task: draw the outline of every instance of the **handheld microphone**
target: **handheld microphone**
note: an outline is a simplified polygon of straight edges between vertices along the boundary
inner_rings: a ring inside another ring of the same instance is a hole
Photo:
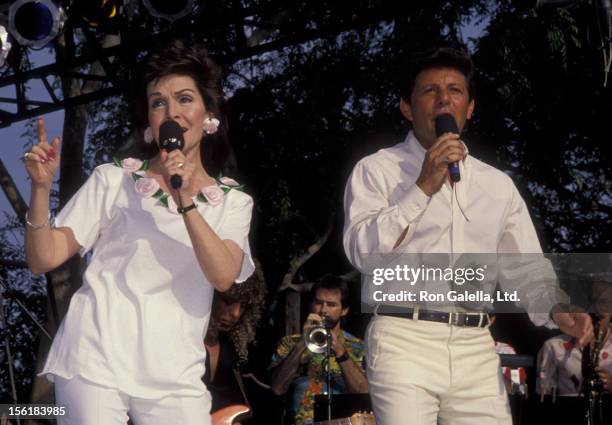
[[[170,119],[162,124],[159,131],[159,143],[160,149],[164,149],[168,152],[178,149],[181,150],[184,146],[183,130],[177,122]],[[182,183],[182,179],[180,175],[172,175],[170,181],[171,187],[176,190],[180,189]]]
[[[460,134],[457,124],[453,116],[447,113],[438,115],[435,119],[435,126],[436,136],[439,137],[445,133],[449,133]],[[454,162],[448,164],[449,173],[453,182],[459,182],[461,177],[460,176],[460,171],[458,163]]]

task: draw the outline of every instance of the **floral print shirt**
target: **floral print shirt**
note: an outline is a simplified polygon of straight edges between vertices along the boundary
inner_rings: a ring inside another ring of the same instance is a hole
[[[300,366],[298,371],[299,375],[294,381],[290,390],[291,397],[290,402],[291,409],[295,416],[295,425],[307,425],[313,423],[314,396],[327,391],[326,375],[324,369],[324,355],[313,353],[306,349],[302,355]],[[364,370],[364,363],[366,347],[364,342],[347,332],[341,331],[345,341],[344,346],[351,360]],[[278,366],[289,354],[297,343],[303,337],[300,333],[283,337],[278,345],[272,359],[271,368]],[[330,362],[332,374],[332,387],[333,393],[347,393],[347,387],[340,366],[332,355]]]

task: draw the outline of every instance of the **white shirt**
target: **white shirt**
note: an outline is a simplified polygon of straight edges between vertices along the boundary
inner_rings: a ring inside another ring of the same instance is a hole
[[[396,252],[415,253],[493,253],[542,253],[541,248],[532,222],[525,204],[510,178],[500,171],[468,155],[463,161],[459,162],[461,181],[451,186],[447,180],[439,191],[429,197],[415,184],[420,173],[426,152],[411,131],[403,142],[365,157],[357,163],[346,186],[344,202],[345,216],[343,244],[346,254],[353,265],[363,272],[367,255]],[[529,315],[536,324],[549,324],[548,311],[557,301],[549,301],[544,310],[541,303],[531,311],[539,310],[537,315]],[[547,289],[534,286],[530,291],[531,298],[520,302],[526,307],[541,292]],[[394,250],[394,246],[402,233],[408,226],[408,232],[400,245]],[[543,273],[550,273],[551,269],[549,264]]]
[[[544,344],[538,354],[538,375],[536,391],[541,394],[576,395],[580,392],[583,380],[582,373],[582,350],[575,344],[575,339],[567,335],[563,334],[548,339]],[[612,332],[608,332],[599,353],[598,365],[612,375]]]
[[[83,277],[83,284],[73,296],[67,313],[55,337],[42,373],[58,375],[67,379],[78,375],[99,385],[115,388],[133,397],[146,398],[161,398],[167,395],[200,396],[207,392],[201,378],[205,371],[205,353],[203,339],[210,317],[213,289],[202,272],[192,247],[182,216],[171,212],[153,197],[145,198],[136,191],[135,182],[130,172],[111,164],[98,167],[56,218],[55,226],[71,228],[83,255],[92,250],[92,256]],[[196,202],[197,210],[222,240],[233,240],[244,251],[244,260],[237,282],[243,282],[254,270],[249,248],[248,237],[252,207],[252,197],[232,188],[219,205]]]

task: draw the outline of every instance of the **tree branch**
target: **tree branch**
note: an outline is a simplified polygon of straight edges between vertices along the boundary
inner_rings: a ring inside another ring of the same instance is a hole
[[[25,214],[28,208],[28,207],[13,180],[10,174],[6,168],[2,160],[0,158],[0,184],[8,200],[21,223],[25,226]]]
[[[277,289],[277,293],[278,293],[289,288],[293,289],[299,292],[303,292],[311,288],[303,289],[304,284],[292,284],[295,276],[299,269],[322,248],[327,241],[334,227],[335,214],[330,214],[328,221],[327,228],[323,235],[303,252],[290,261],[289,269],[285,275],[281,284]]]

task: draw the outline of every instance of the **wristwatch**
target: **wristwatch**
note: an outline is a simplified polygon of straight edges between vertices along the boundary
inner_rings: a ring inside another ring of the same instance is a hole
[[[193,203],[190,205],[185,207],[181,207],[177,208],[177,212],[182,215],[186,215],[185,214],[193,209],[197,208],[196,207],[195,203]]]
[[[345,361],[349,360],[349,355],[347,351],[345,351],[341,356],[337,356],[335,357],[337,362],[340,363],[344,362]]]

